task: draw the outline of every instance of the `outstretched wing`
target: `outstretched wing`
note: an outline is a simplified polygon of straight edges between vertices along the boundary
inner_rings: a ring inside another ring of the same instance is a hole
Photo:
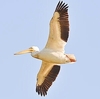
[[[47,95],[47,92],[50,87],[55,80],[60,70],[60,66],[59,65],[55,65],[51,63],[48,63],[43,61],[42,64],[42,65],[38,74],[37,77],[36,91],[36,93],[37,91],[39,95],[40,93],[41,97],[43,94],[43,96]]]
[[[64,1],[59,1],[56,8],[52,18],[50,22],[50,30],[49,37],[47,43],[45,47],[46,48],[52,49],[58,51],[62,51],[63,53],[64,49],[64,48],[68,39],[69,33],[69,27],[68,12],[68,5],[64,3],[62,2]]]

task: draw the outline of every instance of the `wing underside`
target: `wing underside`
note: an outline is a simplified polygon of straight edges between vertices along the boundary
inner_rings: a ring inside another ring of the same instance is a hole
[[[59,1],[56,8],[52,18],[50,22],[50,31],[48,40],[46,46],[46,48],[50,48],[54,50],[63,51],[64,51],[64,48],[68,39],[69,33],[69,27],[68,12],[68,5],[64,3],[62,2],[64,1]]]
[[[43,96],[47,95],[47,92],[50,87],[55,80],[60,70],[60,66],[58,65],[53,65],[52,63],[42,62],[42,65],[38,74],[37,78],[36,91],[36,93],[37,91],[39,95],[40,93],[41,97],[43,94]]]

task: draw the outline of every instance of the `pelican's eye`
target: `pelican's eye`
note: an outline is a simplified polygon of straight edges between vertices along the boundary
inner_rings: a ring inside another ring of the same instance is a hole
[[[29,49],[33,49],[31,46]]]
[[[31,51],[33,51],[33,48],[31,47],[28,49]]]

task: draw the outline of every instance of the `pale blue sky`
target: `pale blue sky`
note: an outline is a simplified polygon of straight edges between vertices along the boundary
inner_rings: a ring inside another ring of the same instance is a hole
[[[34,45],[37,45],[41,50],[45,45],[48,37],[49,29],[49,22],[52,16],[56,6],[58,2],[58,0],[0,0],[0,58],[1,56],[0,65],[0,99],[39,99],[42,97],[37,95],[35,91],[36,85],[36,76],[38,72],[41,65],[41,61],[36,59],[34,59],[28,54],[20,56],[14,56],[13,54],[18,51],[28,48]],[[64,0],[64,2],[68,3],[69,7],[70,32],[70,36],[66,47],[65,48],[66,53],[74,53],[78,61],[74,64],[69,64],[61,65],[61,70],[56,80],[51,87],[48,92],[48,95],[44,98],[47,99],[100,99],[100,0]]]

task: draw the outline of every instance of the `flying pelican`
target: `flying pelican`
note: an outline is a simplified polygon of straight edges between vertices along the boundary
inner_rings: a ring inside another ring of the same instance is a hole
[[[68,39],[69,33],[69,28],[68,11],[68,5],[63,2],[64,1],[59,1],[56,8],[52,18],[50,22],[50,28],[49,37],[46,45],[44,49],[40,51],[39,52],[39,48],[35,46],[29,48],[29,49],[18,52],[13,55],[18,55],[27,53],[31,53],[31,56],[38,59],[42,60],[42,64],[38,74],[37,75],[36,92],[42,96],[48,95],[47,94],[47,92],[50,87],[55,80],[60,70],[60,64],[64,64],[69,63],[76,62],[76,59],[74,55],[72,54],[65,54],[64,49],[65,46]]]

